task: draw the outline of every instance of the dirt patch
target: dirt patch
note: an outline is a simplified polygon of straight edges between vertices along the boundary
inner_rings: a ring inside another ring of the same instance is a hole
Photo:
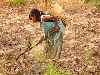
[[[77,12],[74,10],[68,11],[68,9],[66,9],[66,15],[70,15],[65,17],[69,18],[71,18],[70,19],[66,27],[64,37],[64,47],[61,55],[61,59],[57,60],[57,62],[55,62],[60,64],[57,66],[60,66],[66,69],[68,69],[72,71],[73,75],[99,75],[100,73],[100,18],[96,15],[100,13],[99,12],[95,12],[95,14],[89,9],[82,11],[77,10]],[[38,69],[40,68],[40,67],[37,61],[35,61],[33,57],[31,52],[28,52],[20,57],[17,61],[15,60],[17,56],[28,48],[28,44],[29,40],[32,41],[37,41],[40,37],[42,34],[40,27],[38,23],[34,24],[31,24],[33,23],[29,21],[28,16],[29,12],[32,7],[32,5],[31,5],[27,7],[17,8],[10,8],[6,7],[5,9],[1,8],[0,13],[0,61],[1,59],[0,64],[0,70],[1,74],[2,72],[6,74],[4,75],[14,75],[10,73],[12,73],[15,72],[16,74],[17,75],[25,73],[25,75],[33,75],[35,72],[35,75],[40,75],[38,74],[42,71]],[[42,46],[37,46],[40,48],[42,48]],[[10,69],[7,68],[11,67],[10,68]],[[94,7],[93,9],[95,10]],[[11,62],[12,61],[14,62]]]

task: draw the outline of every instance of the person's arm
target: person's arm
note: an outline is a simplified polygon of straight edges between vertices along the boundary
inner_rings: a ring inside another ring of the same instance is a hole
[[[43,35],[38,42],[37,41],[36,46],[41,43],[45,40],[45,37]]]

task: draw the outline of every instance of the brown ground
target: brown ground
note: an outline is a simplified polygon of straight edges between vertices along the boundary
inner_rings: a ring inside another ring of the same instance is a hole
[[[64,46],[63,50],[61,54],[61,59],[58,61],[55,62],[58,64],[62,67],[69,70],[74,74],[72,75],[100,75],[100,15],[99,11],[93,11],[97,9],[90,7],[84,10],[80,9],[72,10],[65,9],[68,20],[67,25],[65,30],[64,39]],[[27,6],[18,8],[4,7],[0,7],[0,69],[0,75],[23,75],[23,73],[26,75],[39,75],[39,71],[40,72],[42,71],[38,69],[41,67],[39,66],[40,64],[32,58],[32,53],[30,52],[28,52],[20,57],[17,61],[15,60],[19,54],[28,49],[29,49],[29,41],[37,41],[41,35],[42,33],[40,28],[38,24],[37,24],[33,26],[32,22],[28,19],[29,12],[32,6],[30,5],[31,6]],[[42,49],[42,47],[40,44],[38,47],[39,50],[40,46]],[[16,74],[13,74],[14,73]]]

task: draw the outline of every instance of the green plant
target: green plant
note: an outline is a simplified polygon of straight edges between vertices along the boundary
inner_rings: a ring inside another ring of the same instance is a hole
[[[25,5],[27,0],[9,0],[10,7],[11,6],[16,6]]]
[[[100,8],[100,0],[81,0],[85,2],[84,3],[92,4],[96,6],[98,8]]]
[[[32,4],[33,2],[35,4],[40,2],[40,0],[32,0]]]
[[[32,52],[32,56],[35,57],[36,60],[40,62],[44,62],[46,59],[44,51],[40,48],[34,45],[36,45],[36,42],[32,41],[31,44],[32,49],[33,47],[31,54]]]
[[[72,74],[69,70],[65,71],[66,70],[61,70],[57,68],[52,64],[48,64],[47,70],[46,71],[44,75],[72,75]]]
[[[85,56],[84,54],[85,58],[85,62],[87,65],[90,64],[88,65],[92,64],[92,50],[90,49],[85,49]]]

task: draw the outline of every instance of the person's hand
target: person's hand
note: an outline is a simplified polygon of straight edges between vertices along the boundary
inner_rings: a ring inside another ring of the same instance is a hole
[[[52,32],[59,32],[60,28],[59,26],[56,26],[52,28]]]

